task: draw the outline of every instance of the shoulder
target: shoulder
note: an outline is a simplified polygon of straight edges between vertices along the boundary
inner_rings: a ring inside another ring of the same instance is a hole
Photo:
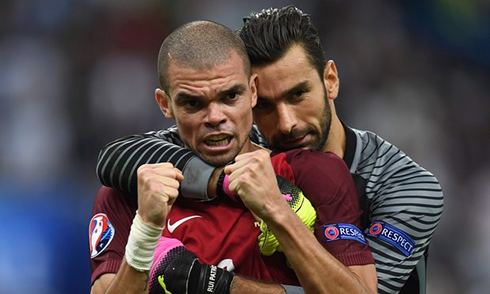
[[[104,186],[101,186],[98,191],[94,200],[93,213],[101,212],[120,211],[129,211],[131,212],[137,210],[137,200],[136,196],[131,196],[130,194],[124,193],[116,189]]]
[[[339,195],[351,195],[353,199],[357,199],[356,196],[352,177],[344,161],[338,156],[330,152],[322,152],[306,150],[293,150],[276,154],[273,158],[278,157],[281,162],[281,170],[289,169],[295,184],[308,196],[308,198],[312,197],[312,203],[328,202]],[[273,165],[277,166],[277,163]]]
[[[361,175],[365,178],[374,175],[378,178],[383,175],[390,177],[400,172],[404,174],[417,173],[428,177],[435,178],[432,173],[427,170],[414,161],[414,160],[398,147],[373,132],[354,129],[353,130],[361,141],[358,152],[359,152],[359,158],[356,167],[356,173]]]
[[[372,132],[353,129],[360,140],[356,151],[357,155],[357,160],[355,168],[357,174],[368,174],[372,173],[378,175],[389,172],[390,173],[399,169],[411,169],[424,170],[406,154],[400,149],[380,136]]]
[[[307,150],[297,149],[283,152],[285,160],[290,164],[293,170],[300,171],[308,173],[312,171],[321,171],[322,174],[331,174],[337,172],[350,175],[350,174],[346,165],[342,158],[331,152],[326,152]]]

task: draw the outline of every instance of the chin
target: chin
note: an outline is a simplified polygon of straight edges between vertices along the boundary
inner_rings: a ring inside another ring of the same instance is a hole
[[[224,166],[234,160],[234,156],[218,155],[220,156],[202,156],[201,159],[207,163],[213,166]]]

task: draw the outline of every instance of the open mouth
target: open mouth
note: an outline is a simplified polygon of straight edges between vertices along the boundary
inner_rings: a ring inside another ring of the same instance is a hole
[[[231,139],[231,137],[223,134],[224,135],[214,135],[210,136],[204,141],[206,145],[213,146],[223,146],[228,145]]]

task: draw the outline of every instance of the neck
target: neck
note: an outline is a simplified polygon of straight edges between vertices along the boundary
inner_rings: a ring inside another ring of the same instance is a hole
[[[345,151],[346,141],[346,137],[344,128],[338,117],[332,113],[332,120],[330,130],[327,141],[327,143],[322,151],[327,152],[332,152],[338,156],[343,158]]]
[[[244,145],[239,154],[247,153],[248,152],[252,152],[263,148],[258,145],[254,144],[251,140],[248,139],[246,143]]]

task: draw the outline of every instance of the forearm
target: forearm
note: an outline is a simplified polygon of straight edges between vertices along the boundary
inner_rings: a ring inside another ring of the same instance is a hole
[[[107,144],[99,153],[96,171],[98,177],[103,185],[115,188],[125,192],[132,192],[136,191],[136,172],[137,168],[144,164],[151,163],[169,162],[181,170],[183,169],[185,165],[194,155],[192,152],[162,139],[153,134],[140,134],[125,137]]]
[[[167,162],[171,163],[185,174],[181,187],[182,196],[190,198],[203,199],[213,198],[208,195],[208,183],[215,186],[217,182],[210,182],[209,179],[214,171],[213,167],[199,159],[193,152],[180,146],[167,141],[170,137],[169,132],[162,134],[163,132],[158,133],[152,133],[128,136],[112,142],[106,145],[99,154],[96,172],[99,179],[103,185],[115,188],[124,192],[134,192],[137,188],[137,176],[136,172],[139,167],[145,164]],[[169,137],[164,136],[166,133]]]
[[[107,294],[118,293],[137,294],[144,293],[148,293],[148,287],[149,271],[140,272],[132,268],[127,264],[125,259],[123,257],[123,261],[119,270],[117,274],[105,292],[101,292]]]
[[[295,271],[306,293],[368,293],[376,291],[376,287],[371,287],[355,273],[338,261],[337,259],[324,249],[309,230],[293,212],[289,213],[288,207],[283,207],[282,211],[278,210],[275,217],[272,213],[271,217],[265,220],[269,228],[275,235],[282,247],[284,252]]]
[[[263,294],[286,294],[284,288],[277,284],[266,283],[259,281],[255,280],[251,280],[247,278],[240,276],[236,276],[233,282],[231,289],[230,294],[242,294],[246,293]]]
[[[125,293],[136,294],[148,292],[149,278],[149,272],[153,261],[155,248],[162,233],[163,228],[151,225],[145,221],[153,223],[154,219],[148,219],[144,212],[141,218],[137,213],[131,227],[131,231],[126,246],[125,253],[120,266],[116,275],[112,274],[105,274],[98,278],[93,285],[91,293],[95,294],[110,293]],[[140,209],[145,210],[144,206]]]

